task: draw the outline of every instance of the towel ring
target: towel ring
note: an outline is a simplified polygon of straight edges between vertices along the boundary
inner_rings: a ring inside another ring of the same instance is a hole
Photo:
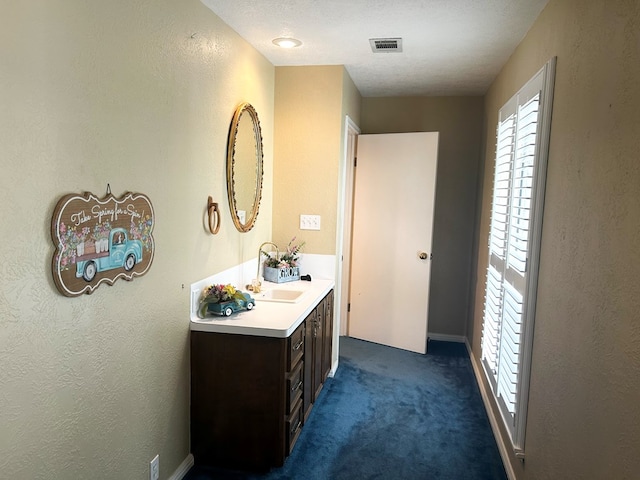
[[[220,214],[217,202],[213,202],[212,196],[209,196],[207,209],[208,213],[208,224],[209,230],[213,235],[217,234],[220,228]]]

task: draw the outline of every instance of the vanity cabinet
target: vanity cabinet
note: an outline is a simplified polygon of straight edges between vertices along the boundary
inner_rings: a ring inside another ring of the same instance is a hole
[[[245,470],[265,470],[282,465],[292,450],[311,409],[331,367],[331,355],[333,290],[331,290],[288,338],[282,338],[199,331],[191,331],[191,447],[196,463]]]

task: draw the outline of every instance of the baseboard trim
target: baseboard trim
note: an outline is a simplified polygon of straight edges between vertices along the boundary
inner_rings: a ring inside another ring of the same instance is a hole
[[[444,341],[460,343],[466,343],[466,336],[453,335],[433,333],[428,333],[428,339],[433,340],[440,341]]]
[[[186,476],[189,471],[194,465],[194,458],[192,454],[188,454],[184,461],[180,465],[177,469],[169,478],[169,480],[182,480]]]
[[[507,476],[509,480],[517,480],[515,473],[508,454],[508,448],[500,431],[499,427],[498,420],[494,414],[489,401],[489,396],[484,384],[481,369],[474,356],[470,345],[467,338],[465,338],[465,344],[469,354],[474,373],[491,426]]]

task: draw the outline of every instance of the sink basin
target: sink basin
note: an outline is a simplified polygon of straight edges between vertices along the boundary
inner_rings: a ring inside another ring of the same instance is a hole
[[[305,291],[301,290],[281,289],[276,288],[264,291],[258,294],[254,295],[255,300],[260,301],[266,301],[288,303],[297,303],[301,298]]]

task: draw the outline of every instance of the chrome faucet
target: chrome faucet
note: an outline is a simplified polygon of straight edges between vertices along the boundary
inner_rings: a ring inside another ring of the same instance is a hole
[[[262,248],[266,245],[270,245],[276,248],[276,258],[279,258],[279,251],[278,247],[275,243],[271,242],[265,242],[260,245],[258,253],[258,257],[257,274],[254,280],[251,285],[247,285],[247,289],[255,293],[259,293],[261,288],[260,275],[260,266],[262,262],[262,252],[263,254]]]

